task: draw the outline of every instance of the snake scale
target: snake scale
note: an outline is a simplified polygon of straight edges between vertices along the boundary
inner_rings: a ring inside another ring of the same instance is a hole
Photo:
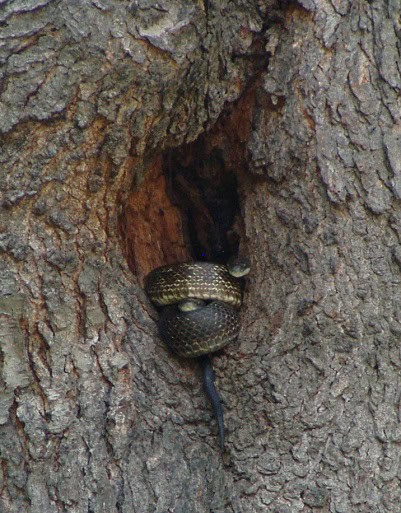
[[[221,447],[224,451],[224,433],[223,410],[220,399],[214,384],[214,374],[208,354],[218,350],[232,342],[238,337],[240,326],[238,311],[242,301],[242,295],[240,278],[249,272],[249,262],[244,259],[236,259],[226,266],[207,262],[184,263],[160,267],[150,272],[145,279],[145,289],[148,296],[155,305],[162,308],[159,320],[159,329],[161,336],[171,350],[180,356],[191,358],[200,357],[203,370],[205,389],[211,402],[218,425]]]

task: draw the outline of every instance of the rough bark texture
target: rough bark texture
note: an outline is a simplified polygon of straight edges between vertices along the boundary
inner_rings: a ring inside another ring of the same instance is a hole
[[[0,160],[1,164],[0,269],[0,369],[3,389],[0,398],[0,513],[197,513],[398,512],[400,503],[401,385],[401,248],[401,105],[399,0],[304,0],[275,9],[273,2],[239,0],[214,2],[92,0],[0,2]],[[240,247],[252,256],[253,270],[247,284],[240,344],[214,359],[218,385],[226,404],[228,450],[223,460],[197,365],[171,357],[158,338],[154,312],[141,288],[141,278],[155,264],[184,259],[191,253],[180,216],[161,171],[171,163],[191,167],[217,153],[225,172],[237,175],[242,218],[239,222]]]

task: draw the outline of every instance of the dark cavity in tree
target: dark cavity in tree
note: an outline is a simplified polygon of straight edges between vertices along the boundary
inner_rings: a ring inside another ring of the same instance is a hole
[[[243,198],[254,186],[247,170],[247,143],[252,126],[255,99],[254,90],[255,83],[240,99],[227,107],[214,126],[195,141],[184,146],[172,149],[148,159],[146,166],[142,171],[142,179],[137,181],[124,199],[120,219],[121,238],[130,268],[141,281],[152,269],[164,265],[193,260],[201,260],[225,263],[230,257],[239,253],[246,254],[246,240],[241,208]]]
[[[237,228],[240,217],[240,205],[237,184],[237,175],[226,167],[221,149],[215,148],[207,152],[203,140],[199,140],[190,145],[171,152],[166,155],[164,161],[164,171],[167,183],[167,191],[172,201],[180,211],[182,216],[184,236],[187,242],[193,260],[204,260],[225,263],[229,257],[237,253],[240,237]]]

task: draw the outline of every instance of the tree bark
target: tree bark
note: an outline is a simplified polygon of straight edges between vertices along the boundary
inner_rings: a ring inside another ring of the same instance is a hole
[[[400,36],[399,1],[300,0],[296,3],[251,1],[185,2],[32,0],[0,3],[0,131],[1,135],[0,292],[0,459],[0,513],[6,513],[301,512],[398,512],[400,499],[401,333],[401,263]],[[157,315],[142,290],[144,274],[158,265],[192,258],[191,228],[185,227],[185,209],[191,210],[201,243],[208,245],[210,190],[222,188],[230,176],[235,176],[240,212],[233,229],[241,250],[251,255],[252,271],[246,285],[240,342],[214,358],[217,383],[226,407],[227,452],[221,457],[214,421],[202,388],[199,365],[170,356],[157,334]],[[194,192],[195,176],[207,181],[204,195]]]

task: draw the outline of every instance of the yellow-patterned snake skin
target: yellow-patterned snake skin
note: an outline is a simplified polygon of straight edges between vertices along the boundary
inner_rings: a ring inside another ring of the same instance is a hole
[[[232,276],[224,265],[201,262],[176,264],[155,269],[146,277],[145,284],[146,293],[153,303],[159,306],[165,306],[161,313],[159,324],[161,336],[174,352],[185,357],[196,357],[216,351],[234,340],[238,337],[240,326],[237,309],[241,304],[241,289],[240,280]],[[177,307],[177,303],[190,298],[194,298],[212,301],[193,311],[183,312]]]

